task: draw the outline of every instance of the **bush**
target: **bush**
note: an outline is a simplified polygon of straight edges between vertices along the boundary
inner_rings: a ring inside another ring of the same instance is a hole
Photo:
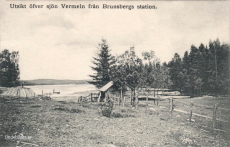
[[[113,102],[109,100],[109,101],[101,105],[101,108],[102,116],[110,117],[112,113],[113,107]]]

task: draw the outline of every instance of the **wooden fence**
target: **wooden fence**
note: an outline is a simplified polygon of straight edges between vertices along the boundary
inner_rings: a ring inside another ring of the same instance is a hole
[[[98,97],[99,97],[98,93],[90,93],[89,95],[85,96],[81,96],[78,98],[78,102],[86,101],[97,102],[98,101]]]
[[[225,132],[227,131],[219,129],[216,127],[216,123],[218,122],[229,123],[229,121],[219,118],[217,114],[218,110],[230,111],[230,109],[223,108],[219,107],[217,103],[212,106],[203,105],[199,104],[195,104],[191,102],[188,104],[189,103],[184,103],[180,100],[179,99],[175,99],[172,97],[168,99],[168,106],[161,106],[161,108],[165,109],[169,109],[170,115],[172,119],[173,117],[173,112],[177,112],[185,114],[187,114],[188,118],[187,120],[191,123],[196,121],[192,118],[195,116],[200,117],[207,119],[210,119],[212,122],[212,130],[214,131],[218,131]],[[211,111],[212,111],[212,116],[204,115],[205,114],[194,113],[194,109],[195,110],[199,111],[196,108],[198,107],[202,107],[203,109],[207,109]],[[184,105],[186,110],[181,110],[179,107],[178,109],[176,108],[178,103],[180,103]]]
[[[169,107],[169,110],[171,118],[173,118],[173,112],[177,112],[181,113],[188,114],[188,120],[190,123],[194,121],[193,118],[193,116],[204,117],[202,118],[211,119],[213,122],[213,130],[215,130],[216,125],[216,121],[225,122],[229,122],[227,121],[217,117],[217,110],[222,110],[229,111],[230,113],[230,109],[229,109],[218,107],[218,104],[214,104],[213,106],[209,106],[205,105],[190,103],[189,104],[181,101],[181,100],[173,98],[173,97],[166,99],[161,99],[160,97],[156,97],[148,96],[148,98],[147,99],[145,95],[139,95],[138,97],[139,99],[144,98],[146,98],[146,106],[148,106],[148,100],[154,101],[154,105],[159,106],[160,101],[168,100],[169,101],[168,108],[163,106],[160,107],[168,109]],[[92,93],[87,96],[83,97],[84,96],[79,97],[78,102],[85,101],[97,102],[98,100],[99,94],[97,93]],[[210,109],[212,112],[212,116],[196,113],[194,111],[195,107],[199,107],[206,108]],[[115,105],[121,105],[121,98],[118,96],[113,95],[113,96],[109,97],[113,99]],[[183,110],[175,108],[176,105],[177,107],[177,102],[182,103],[185,107],[186,105],[186,110]],[[122,100],[125,101],[125,98]],[[125,103],[124,101],[123,103]]]

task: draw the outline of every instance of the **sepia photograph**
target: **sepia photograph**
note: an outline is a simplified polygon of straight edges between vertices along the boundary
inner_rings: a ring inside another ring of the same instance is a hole
[[[230,1],[119,1],[47,0],[2,0],[0,12],[0,110],[0,147],[139,147],[230,147],[230,142],[230,6]]]

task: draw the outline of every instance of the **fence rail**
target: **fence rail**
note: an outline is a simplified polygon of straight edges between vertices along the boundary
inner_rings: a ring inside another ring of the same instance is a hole
[[[227,123],[229,123],[229,121],[225,120],[222,119],[217,117],[217,109],[220,110],[224,110],[229,111],[229,109],[225,108],[220,108],[217,103],[212,106],[203,105],[199,104],[195,104],[191,102],[190,104],[183,102],[180,100],[174,100],[174,99],[172,96],[170,99],[169,97],[169,102],[168,106],[170,107],[165,106],[161,106],[160,108],[167,109],[169,109],[171,116],[172,119],[173,115],[173,111],[181,113],[188,114],[188,119],[191,124],[192,120],[192,117],[195,116],[201,117],[212,120],[212,130],[215,131],[226,132],[225,130],[217,129],[216,127],[216,123],[217,121]],[[205,109],[209,108],[207,109],[211,110],[212,114],[212,116],[205,115],[197,113],[195,113],[192,111],[197,109],[194,107],[203,107]],[[183,104],[183,105],[187,107],[187,111],[185,110],[176,109],[174,108],[177,102],[179,102]]]

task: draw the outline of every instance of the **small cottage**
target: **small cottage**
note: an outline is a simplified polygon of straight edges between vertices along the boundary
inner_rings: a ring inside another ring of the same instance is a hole
[[[126,97],[132,98],[133,88],[127,84],[125,88],[126,89],[119,88],[115,88],[114,83],[115,85],[114,81],[111,81],[109,82],[101,88],[99,90],[99,95],[98,102],[106,101],[106,100],[111,98],[114,99],[119,99],[120,96],[120,99],[124,101],[123,99]]]

